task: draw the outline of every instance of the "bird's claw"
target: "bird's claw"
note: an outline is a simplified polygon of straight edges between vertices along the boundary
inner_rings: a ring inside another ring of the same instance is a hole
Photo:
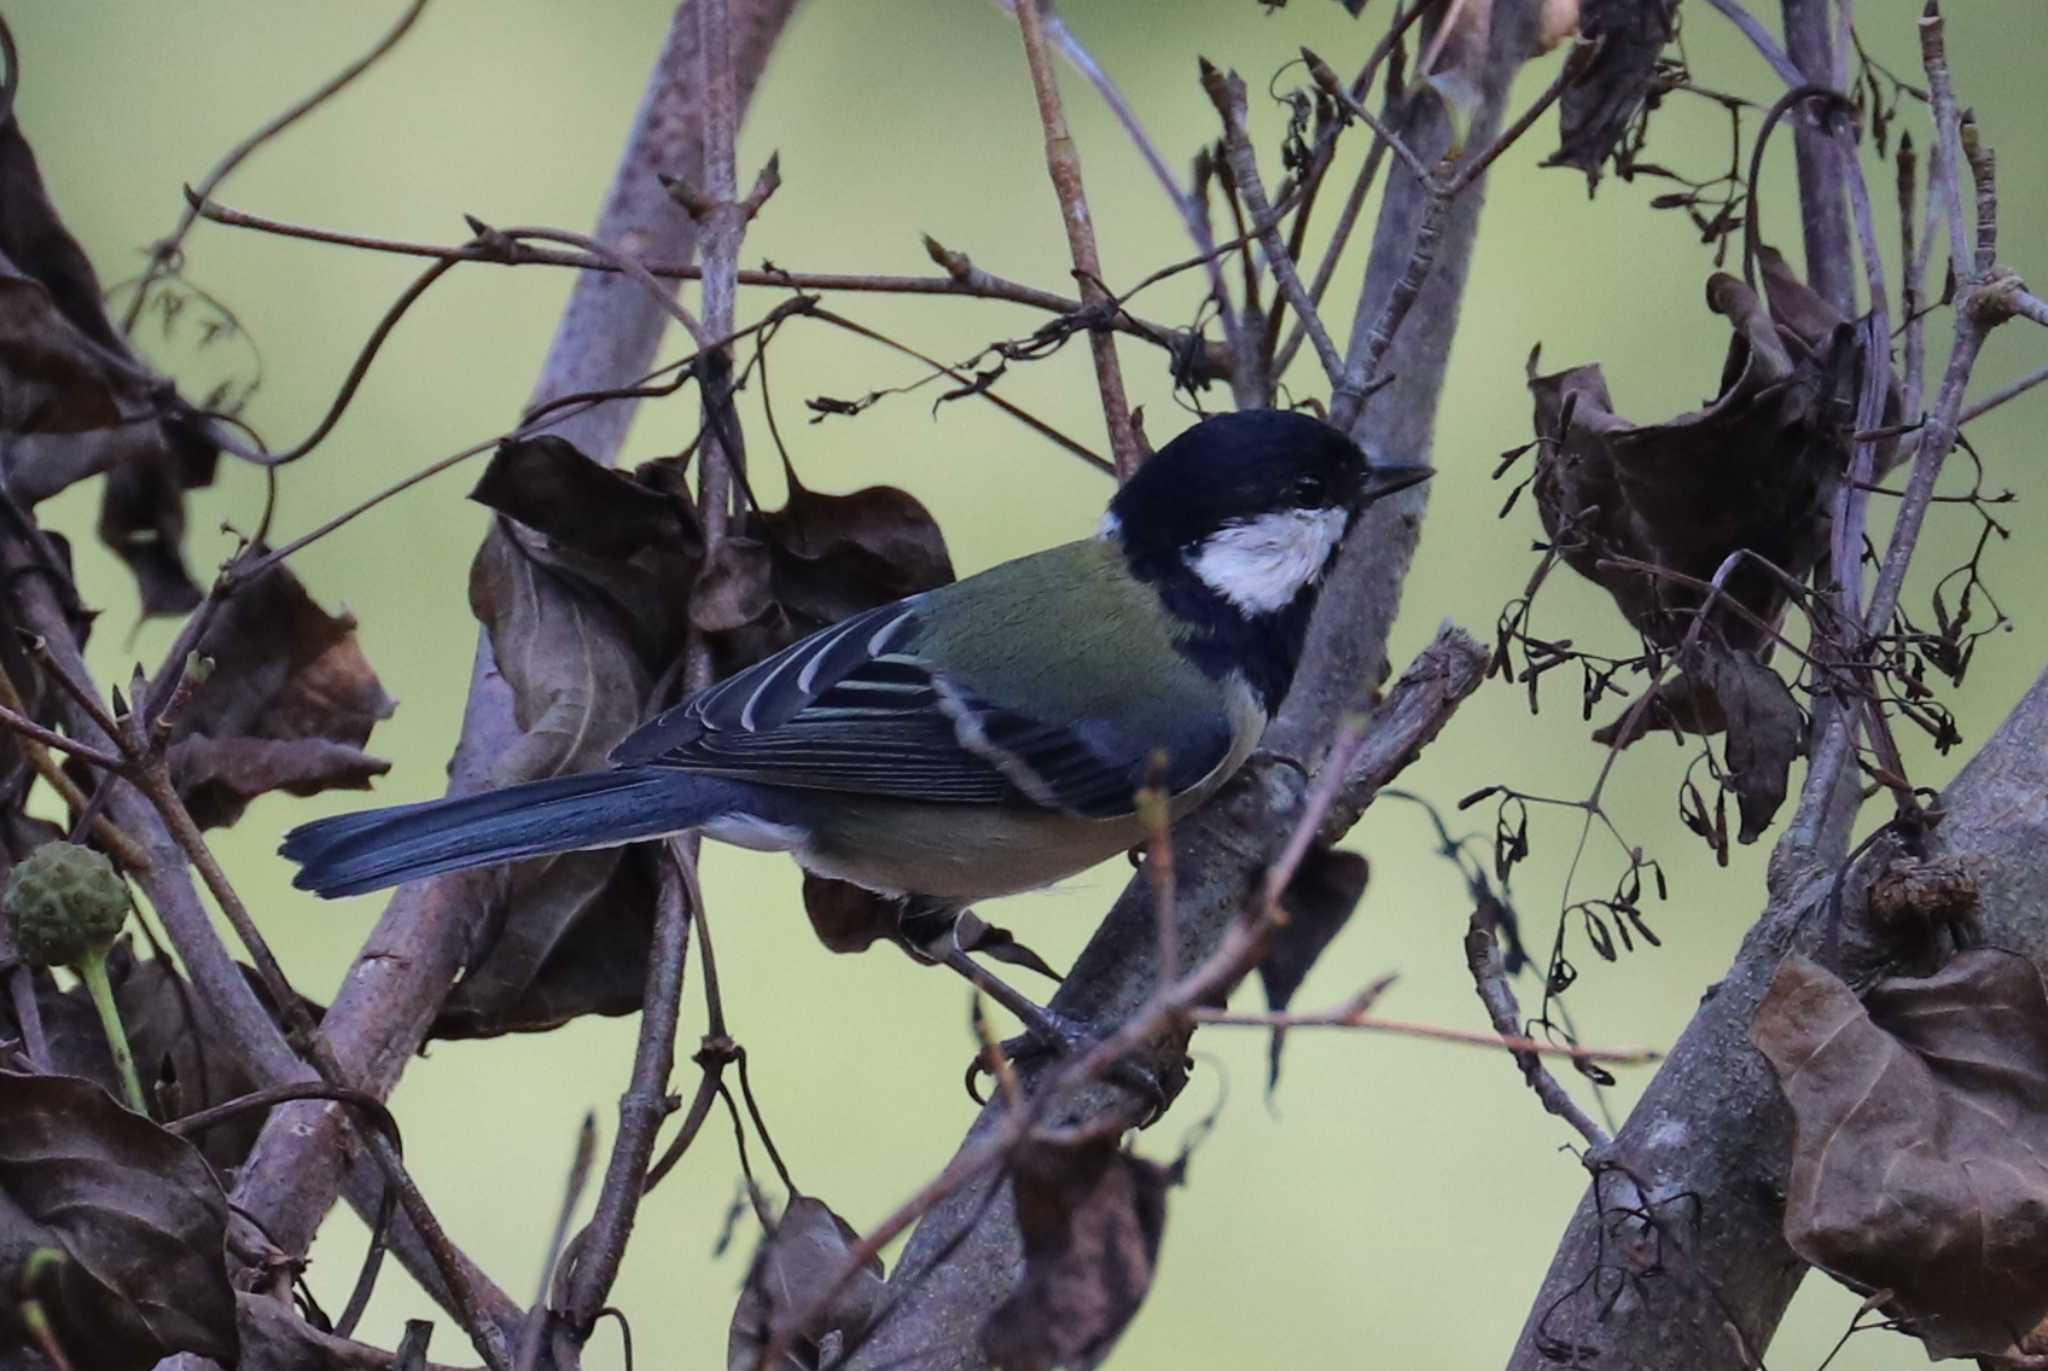
[[[1010,1064],[1021,1064],[1047,1058],[1058,1060],[1079,1057],[1101,1040],[1099,1035],[1078,1021],[1041,1007],[1035,1017],[1027,1018],[1024,1033],[995,1045],[995,1049]],[[1148,1107],[1144,1125],[1149,1125],[1165,1112],[1173,1096],[1159,1074],[1136,1057],[1126,1057],[1112,1064],[1101,1079],[1144,1100]],[[967,1070],[965,1084],[968,1093],[979,1105],[987,1100],[975,1087],[982,1075],[995,1075],[998,1070],[985,1054],[978,1054]]]

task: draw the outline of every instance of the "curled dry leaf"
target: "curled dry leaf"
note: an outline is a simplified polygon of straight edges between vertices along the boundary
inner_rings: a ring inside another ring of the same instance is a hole
[[[1959,955],[1932,977],[1881,981],[1862,1001],[1837,977],[1802,957],[1783,963],[1751,1029],[1752,1040],[1770,1061],[1794,1113],[1795,1131],[1785,1234],[1795,1253],[1861,1292],[1891,1290],[1887,1309],[1904,1320],[1934,1358],[2006,1354],[2048,1314],[2048,994],[2037,966],[2015,953],[1983,948]]]
[[[101,1087],[79,1078],[0,1073],[0,1290],[19,1291],[29,1282],[76,1367],[138,1371],[175,1352],[192,1352],[233,1366],[238,1352],[234,1302],[224,1258],[228,1203],[205,1160],[187,1143],[119,1105]],[[0,1318],[16,1317],[11,1298]],[[18,1328],[0,1335],[18,1342]]]
[[[797,1332],[785,1361],[772,1371],[813,1371],[842,1355],[851,1341],[859,1338],[885,1306],[887,1296],[881,1259],[872,1257],[842,1289],[827,1295],[861,1239],[858,1233],[820,1200],[802,1195],[794,1197],[756,1251],[729,1326],[727,1365],[730,1371],[762,1371],[764,1355],[778,1320],[798,1310],[817,1305],[814,1314]]]
[[[1529,384],[1541,439],[1534,493],[1544,526],[1565,563],[1608,591],[1625,617],[1649,642],[1670,651],[1685,642],[1705,596],[1665,577],[1615,566],[1609,558],[1642,562],[1709,583],[1735,558],[1722,583],[1729,601],[1710,611],[1698,645],[1625,736],[1617,723],[1594,736],[1627,745],[1657,726],[1711,734],[1727,728],[1731,785],[1743,803],[1743,841],[1751,841],[1767,826],[1783,798],[1787,773],[1800,744],[1799,712],[1788,691],[1763,679],[1773,636],[1759,625],[1779,622],[1793,586],[1811,573],[1827,549],[1831,498],[1847,465],[1861,362],[1856,333],[1767,250],[1762,256],[1769,307],[1733,277],[1718,273],[1708,281],[1707,304],[1730,321],[1733,333],[1716,399],[1705,408],[1662,424],[1638,425],[1618,415],[1598,365],[1538,376],[1532,353]]]
[[[1350,919],[1365,891],[1370,867],[1363,855],[1325,847],[1309,849],[1280,899],[1288,921],[1279,928],[1257,970],[1270,1010],[1285,1011],[1312,967]],[[1268,1094],[1277,1088],[1285,1030],[1274,1028],[1269,1054]]]
[[[492,761],[491,786],[603,767],[610,749],[638,723],[654,677],[633,646],[631,630],[601,597],[553,567],[550,546],[537,535],[502,521],[486,539],[472,567],[470,597],[511,694],[519,736]],[[652,919],[652,877],[642,853],[609,849],[567,854],[487,870],[469,883],[488,906],[476,954],[452,993],[435,1031],[442,1036],[474,1036],[558,1026],[563,999],[551,977],[570,962],[594,956],[605,971],[592,982],[580,974],[572,977],[592,998],[570,1012],[625,1013],[638,1006],[644,982],[644,952]]]
[[[869,486],[840,496],[812,491],[784,464],[789,493],[782,510],[758,512],[748,519],[743,535],[727,539],[689,602],[692,619],[710,636],[721,674],[728,673],[849,615],[951,582],[955,575],[942,536],[928,510],[910,493],[891,486]]]
[[[1033,1138],[1013,1154],[1012,1181],[1025,1265],[1023,1278],[1015,1292],[989,1315],[979,1335],[984,1352],[1001,1371],[1091,1371],[1106,1358],[1150,1289],[1163,1232],[1166,1189],[1180,1179],[1177,1168],[1164,1168],[1124,1152],[1114,1136],[1071,1142]]]
[[[233,824],[255,796],[275,790],[303,796],[334,788],[363,789],[390,765],[361,751],[376,723],[391,716],[396,706],[362,652],[353,616],[324,611],[289,570],[279,565],[233,594],[202,638],[197,651],[212,662],[211,672],[190,696],[167,754],[174,781],[202,828]]]
[[[506,516],[488,536],[471,569],[470,597],[513,698],[519,738],[492,761],[491,786],[603,766],[612,747],[639,722],[658,673],[682,649],[685,606],[702,558],[701,534],[683,494],[680,463],[656,461],[630,474],[605,469],[556,436],[502,444],[471,496]],[[482,873],[468,886],[487,907],[478,947],[434,1028],[435,1036],[455,1038],[549,1029],[585,1013],[624,1014],[640,1006],[656,885],[655,865],[648,849],[629,848],[561,855]]]
[[[64,226],[42,183],[34,155],[15,118],[0,124],[0,433],[7,437],[6,477],[11,495],[29,506],[95,474],[107,473],[99,533],[136,576],[145,614],[181,613],[194,607],[202,597],[182,561],[183,491],[212,481],[218,449],[185,415],[172,386],[137,357],[106,316],[100,284],[85,254]]]
[[[1676,32],[1678,0],[1581,0],[1575,17],[1578,34],[1594,47],[1582,72],[1561,92],[1558,148],[1545,164],[1571,167],[1583,171],[1591,185],[1646,103],[1655,98],[1654,80],[1660,55]],[[1546,28],[1553,16],[1545,5]]]

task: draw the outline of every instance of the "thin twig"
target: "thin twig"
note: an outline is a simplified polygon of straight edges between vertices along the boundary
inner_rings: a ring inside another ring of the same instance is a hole
[[[2048,381],[2048,364],[2016,380],[1995,390],[1964,408],[1958,417],[1958,423],[1965,424]]]
[[[543,1341],[548,1296],[556,1265],[561,1256],[569,1224],[581,1200],[595,1157],[597,1131],[595,1111],[586,1111],[580,1126],[560,1205],[544,1259],[537,1293],[529,1309],[521,1332],[513,1371],[534,1371]]]
[[[648,1168],[657,1131],[670,1111],[667,1090],[674,1063],[675,1039],[693,908],[690,885],[684,874],[690,854],[674,841],[665,845],[643,1006],[630,1083],[620,1103],[620,1122],[592,1220],[578,1240],[561,1310],[569,1335],[577,1341],[587,1337],[617,1275],[649,1177]]]
[[[248,156],[346,87],[402,40],[424,9],[428,0],[412,0],[391,28],[367,52],[280,113],[228,151],[195,188],[197,200],[203,202]],[[122,325],[123,334],[132,333],[148,298],[149,290],[178,257],[184,239],[199,215],[190,198],[171,234],[152,245],[149,263],[139,281]]]
[[[1190,238],[1207,263],[1211,296],[1217,303],[1219,321],[1227,341],[1235,338],[1240,319],[1224,281],[1219,254],[1207,218],[1179,186],[1171,169],[1117,82],[1103,69],[1060,15],[1050,12],[1043,15],[1047,34],[1059,48],[1063,57],[1090,83],[1118,121],[1181,218]],[[997,0],[1003,8],[1013,11],[1018,0]]]
[[[1044,20],[1037,0],[1023,0],[1015,9],[1045,137],[1047,168],[1057,196],[1083,305],[1102,305],[1109,300],[1082,180],[1080,160],[1062,108],[1056,76],[1047,47]],[[1144,457],[1131,418],[1113,336],[1107,329],[1091,328],[1089,338],[1113,460],[1120,480],[1129,478]]]
[[[977,268],[968,273],[928,276],[792,271],[771,267],[738,271],[738,285],[811,291],[946,296],[1007,302],[1057,315],[1074,316],[1086,308],[1080,300],[1015,282]],[[201,211],[204,218],[224,225],[308,241],[405,256],[510,267],[543,266],[616,274],[623,270],[617,263],[589,254],[522,247],[509,259],[502,250],[473,244],[447,245],[393,239],[301,225],[251,213],[208,201]],[[1162,347],[1171,347],[1176,330],[1111,309],[1094,311],[1102,326]],[[650,260],[639,263],[651,275],[662,280],[701,280],[702,266]]]
[[[1214,1026],[1253,1027],[1267,1029],[1327,1028],[1385,1033],[1400,1036],[1566,1059],[1576,1062],[1618,1065],[1646,1065],[1662,1059],[1662,1053],[1652,1049],[1609,1049],[1548,1042],[1513,1034],[1476,1032],[1423,1023],[1379,1017],[1346,1006],[1320,1013],[1242,1013],[1198,1008],[1190,1015],[1197,1023]]]
[[[0,707],[0,725],[18,735],[27,745],[52,748],[78,760],[103,769],[114,770],[123,766],[123,759],[116,754],[73,739],[44,726],[10,708]]]
[[[1737,27],[1787,86],[1797,86],[1805,83],[1808,79],[1761,22],[1736,0],[1708,0],[1709,4]]]
[[[1497,1033],[1503,1038],[1525,1037],[1520,1011],[1508,979],[1497,938],[1482,906],[1474,911],[1465,940],[1466,961],[1478,995]],[[1547,1069],[1533,1048],[1515,1049],[1513,1055],[1525,1079],[1547,1111],[1565,1121],[1596,1149],[1611,1144],[1611,1136],[1576,1103]]]
[[[74,817],[86,814],[90,800],[51,757],[44,741],[16,726],[30,724],[29,710],[4,667],[0,665],[0,722],[20,734],[22,750],[35,771],[58,793]],[[148,868],[151,859],[141,846],[103,814],[94,816],[93,831],[122,866],[134,872]],[[99,755],[99,750],[65,739],[65,751],[84,760],[93,760],[74,748]],[[119,763],[118,758],[100,763],[109,774]]]
[[[1068,435],[996,393],[990,386],[981,384],[977,378],[888,336],[823,307],[815,307],[805,312],[810,316],[910,356],[957,383],[1068,452],[1105,474],[1116,474],[1113,464]]]
[[[1223,122],[1225,153],[1238,188],[1255,221],[1268,225],[1262,236],[1268,264],[1281,291],[1308,332],[1331,384],[1340,384],[1345,375],[1342,355],[1326,330],[1313,300],[1299,277],[1296,264],[1274,221],[1246,126],[1247,113],[1244,82],[1234,71],[1226,75],[1204,59],[1200,65],[1201,82]]]

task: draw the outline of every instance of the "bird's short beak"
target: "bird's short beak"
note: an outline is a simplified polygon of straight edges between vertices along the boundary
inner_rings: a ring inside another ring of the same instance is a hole
[[[1375,461],[1370,464],[1367,477],[1361,491],[1361,504],[1369,504],[1426,480],[1435,474],[1435,469],[1427,464]]]

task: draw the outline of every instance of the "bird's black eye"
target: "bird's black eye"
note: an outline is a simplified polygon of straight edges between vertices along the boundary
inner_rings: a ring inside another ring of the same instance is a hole
[[[1304,508],[1312,508],[1329,503],[1329,490],[1327,482],[1320,476],[1310,475],[1298,478],[1294,485],[1293,494],[1298,506]]]

